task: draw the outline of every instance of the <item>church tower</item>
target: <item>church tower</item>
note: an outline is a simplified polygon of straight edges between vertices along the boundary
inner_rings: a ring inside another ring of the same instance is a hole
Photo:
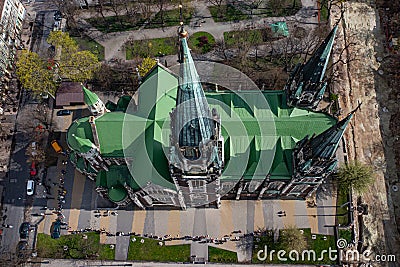
[[[298,142],[293,151],[293,176],[292,180],[286,188],[282,192],[281,196],[299,197],[304,198],[314,192],[323,181],[328,176],[333,172],[337,165],[336,152],[341,141],[345,130],[357,108],[348,115],[348,116],[319,135],[307,136]]]
[[[211,111],[205,96],[200,79],[198,74],[187,43],[188,34],[181,25],[178,32],[180,49],[179,57],[180,67],[179,84],[176,101],[176,106],[171,115],[171,128],[169,162],[170,173],[173,179],[180,197],[180,204],[183,209],[187,207],[206,206],[219,207],[220,203],[219,189],[220,185],[219,177],[223,168],[223,138],[221,135],[220,118],[215,109]]]
[[[337,30],[337,24],[327,37],[314,53],[310,59],[306,63],[297,65],[294,69],[285,87],[287,94],[287,104],[290,106],[315,110],[324,95],[327,84],[323,79],[329,60]]]
[[[85,104],[86,104],[91,112],[94,116],[98,116],[103,114],[108,111],[107,110],[104,104],[98,96],[94,93],[89,90],[82,84],[82,88],[84,96],[84,100]]]

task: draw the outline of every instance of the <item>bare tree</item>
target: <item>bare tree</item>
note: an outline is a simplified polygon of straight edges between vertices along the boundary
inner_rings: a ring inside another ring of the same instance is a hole
[[[209,3],[217,8],[217,13],[219,17],[222,17],[224,12],[223,13],[222,7],[225,3],[226,6],[226,0],[208,0]]]

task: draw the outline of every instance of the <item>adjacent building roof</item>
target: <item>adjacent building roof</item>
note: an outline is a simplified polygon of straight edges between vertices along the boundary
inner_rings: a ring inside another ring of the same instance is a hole
[[[56,106],[68,106],[72,104],[84,104],[84,98],[81,84],[77,82],[62,82],[62,83],[57,91],[56,96]]]

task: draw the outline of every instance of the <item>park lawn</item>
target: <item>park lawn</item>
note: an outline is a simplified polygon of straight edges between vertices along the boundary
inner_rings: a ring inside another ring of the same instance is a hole
[[[215,6],[210,6],[208,7],[213,18],[215,22],[222,22],[237,21],[249,19],[251,18],[248,15],[244,13],[240,10],[231,5],[221,5],[220,8],[219,8]]]
[[[140,14],[138,14],[138,20],[132,21],[132,17],[130,16],[125,15],[115,16],[99,17],[95,17],[87,19],[88,22],[94,27],[100,31],[105,33],[116,32],[121,32],[125,31],[136,30],[140,28],[145,22],[147,20],[140,18]]]
[[[38,256],[44,258],[56,258],[79,259],[87,259],[110,260],[114,260],[115,256],[115,250],[110,248],[109,245],[100,244],[100,234],[92,232],[86,233],[88,238],[83,240],[83,234],[62,235],[59,239],[53,239],[48,235],[41,233],[38,234],[37,239],[37,246]],[[64,250],[64,246],[68,246],[68,250]]]
[[[290,16],[294,15],[301,9],[302,5],[301,0],[281,0],[279,4],[279,6],[273,6],[269,5],[267,9],[267,12],[261,14],[265,17],[277,17]]]
[[[174,9],[170,10],[167,10],[163,11],[164,24],[163,22],[162,24],[161,13],[161,12],[156,13],[156,14],[145,27],[146,28],[157,28],[162,27],[179,26],[180,18],[180,13],[179,9]],[[189,25],[191,19],[193,14],[194,9],[192,8],[188,8],[184,10],[183,15],[183,19],[184,25]]]
[[[229,47],[235,45],[238,39],[242,38],[254,44],[257,43],[259,44],[263,42],[263,40],[262,31],[258,29],[254,30],[235,31],[225,32],[224,33],[224,40],[225,44]]]
[[[304,233],[302,234],[305,236],[308,245],[307,250],[313,250],[316,256],[314,261],[312,256],[309,261],[306,253],[304,258],[306,259],[302,260],[302,251],[299,251],[299,261],[292,261],[289,257],[289,250],[282,245],[278,238],[278,242],[274,243],[273,238],[273,234],[268,234],[264,236],[256,236],[254,239],[253,252],[252,263],[273,263],[277,264],[281,263],[304,264],[335,264],[335,261],[329,260],[329,247],[332,250],[336,250],[335,240],[334,236],[316,234],[316,239],[312,239],[311,229],[303,229]],[[267,248],[267,258],[265,261],[261,261],[257,258],[257,254],[259,250],[265,250],[265,245]],[[281,262],[277,257],[277,251],[283,250],[287,253],[283,257],[287,258],[287,261]],[[270,251],[275,250],[273,254],[272,260],[270,260]],[[323,250],[327,251],[322,255]],[[327,238],[324,241],[324,235]],[[320,259],[321,255],[323,256],[323,259]]]
[[[77,43],[79,46],[81,50],[87,50],[91,52],[95,55],[97,56],[99,61],[103,61],[104,59],[104,47],[97,42],[91,38],[87,36],[80,37],[78,36],[71,36]]]
[[[197,32],[190,35],[189,36],[189,46],[194,52],[199,53],[206,53],[210,51],[213,47],[215,44],[215,39],[210,33],[206,32]],[[208,43],[202,44],[200,39],[205,37]]]
[[[158,240],[132,236],[131,239],[136,238],[135,242],[130,241],[128,253],[128,260],[148,261],[169,262],[188,262],[190,259],[190,245],[175,245],[167,246],[165,245],[161,246],[157,243],[161,242]],[[144,243],[139,242],[143,238]]]
[[[208,246],[208,251],[209,261],[211,262],[230,263],[236,263],[237,261],[237,253],[231,251],[218,248],[212,246]]]
[[[348,205],[341,207],[340,206],[348,202],[348,197],[347,195],[342,193],[338,190],[337,197],[337,207],[336,211],[337,219],[337,224],[339,224],[342,226],[346,226],[349,224],[349,220]]]
[[[161,38],[141,40],[132,41],[132,42],[126,45],[126,59],[128,60],[132,59],[136,57],[154,57],[162,55],[170,55],[177,54],[178,50],[177,45],[177,37],[167,37],[165,38]]]

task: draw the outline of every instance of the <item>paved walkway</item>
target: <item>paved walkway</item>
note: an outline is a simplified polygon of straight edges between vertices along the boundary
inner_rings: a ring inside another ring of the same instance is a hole
[[[74,231],[87,228],[98,229],[103,228],[108,232],[115,234],[117,232],[134,232],[142,234],[161,236],[167,235],[176,236],[209,236],[213,238],[221,238],[225,235],[231,235],[233,231],[241,230],[241,234],[253,232],[258,229],[280,229],[290,225],[296,225],[300,228],[311,228],[312,233],[333,234],[331,226],[334,222],[334,207],[335,199],[329,197],[318,200],[319,208],[307,208],[304,201],[289,200],[235,201],[222,201],[221,209],[189,209],[185,211],[177,210],[119,210],[118,215],[102,216],[98,217],[95,212],[98,201],[98,197],[94,190],[95,184],[73,169],[72,164],[67,164],[67,172],[65,176],[67,194],[64,209],[65,220]],[[100,243],[116,244],[116,260],[126,260],[129,243],[129,237],[121,237],[101,235]],[[57,215],[46,215],[44,220],[38,226],[38,232],[50,234],[50,227]],[[237,248],[237,242],[229,241],[217,247],[240,253],[241,258],[246,258],[246,252]],[[192,245],[192,254],[201,257],[207,257],[207,246]],[[285,209],[287,217],[278,217],[277,212]],[[180,240],[168,244],[192,243]],[[55,203],[50,199],[48,207],[52,208]],[[61,234],[67,234],[66,230]],[[46,214],[51,214],[48,210]]]
[[[302,24],[303,27],[314,27],[317,23],[317,17],[312,16],[315,14],[316,2],[312,0],[302,0],[302,8],[295,16],[281,17],[270,17],[250,20],[246,20],[238,22],[214,22],[208,9],[206,1],[195,1],[194,6],[196,16],[192,17],[192,22],[201,21],[205,20],[201,27],[187,27],[189,32],[193,33],[201,31],[205,31],[210,33],[218,40],[223,40],[223,33],[240,29],[261,29],[272,23],[280,21],[293,22],[297,24]],[[103,33],[94,28],[83,19],[79,22],[86,27],[85,33],[105,47],[105,60],[116,59],[126,59],[124,45],[127,41],[169,37],[176,36],[177,26],[163,28],[149,29],[144,29],[114,33]]]

